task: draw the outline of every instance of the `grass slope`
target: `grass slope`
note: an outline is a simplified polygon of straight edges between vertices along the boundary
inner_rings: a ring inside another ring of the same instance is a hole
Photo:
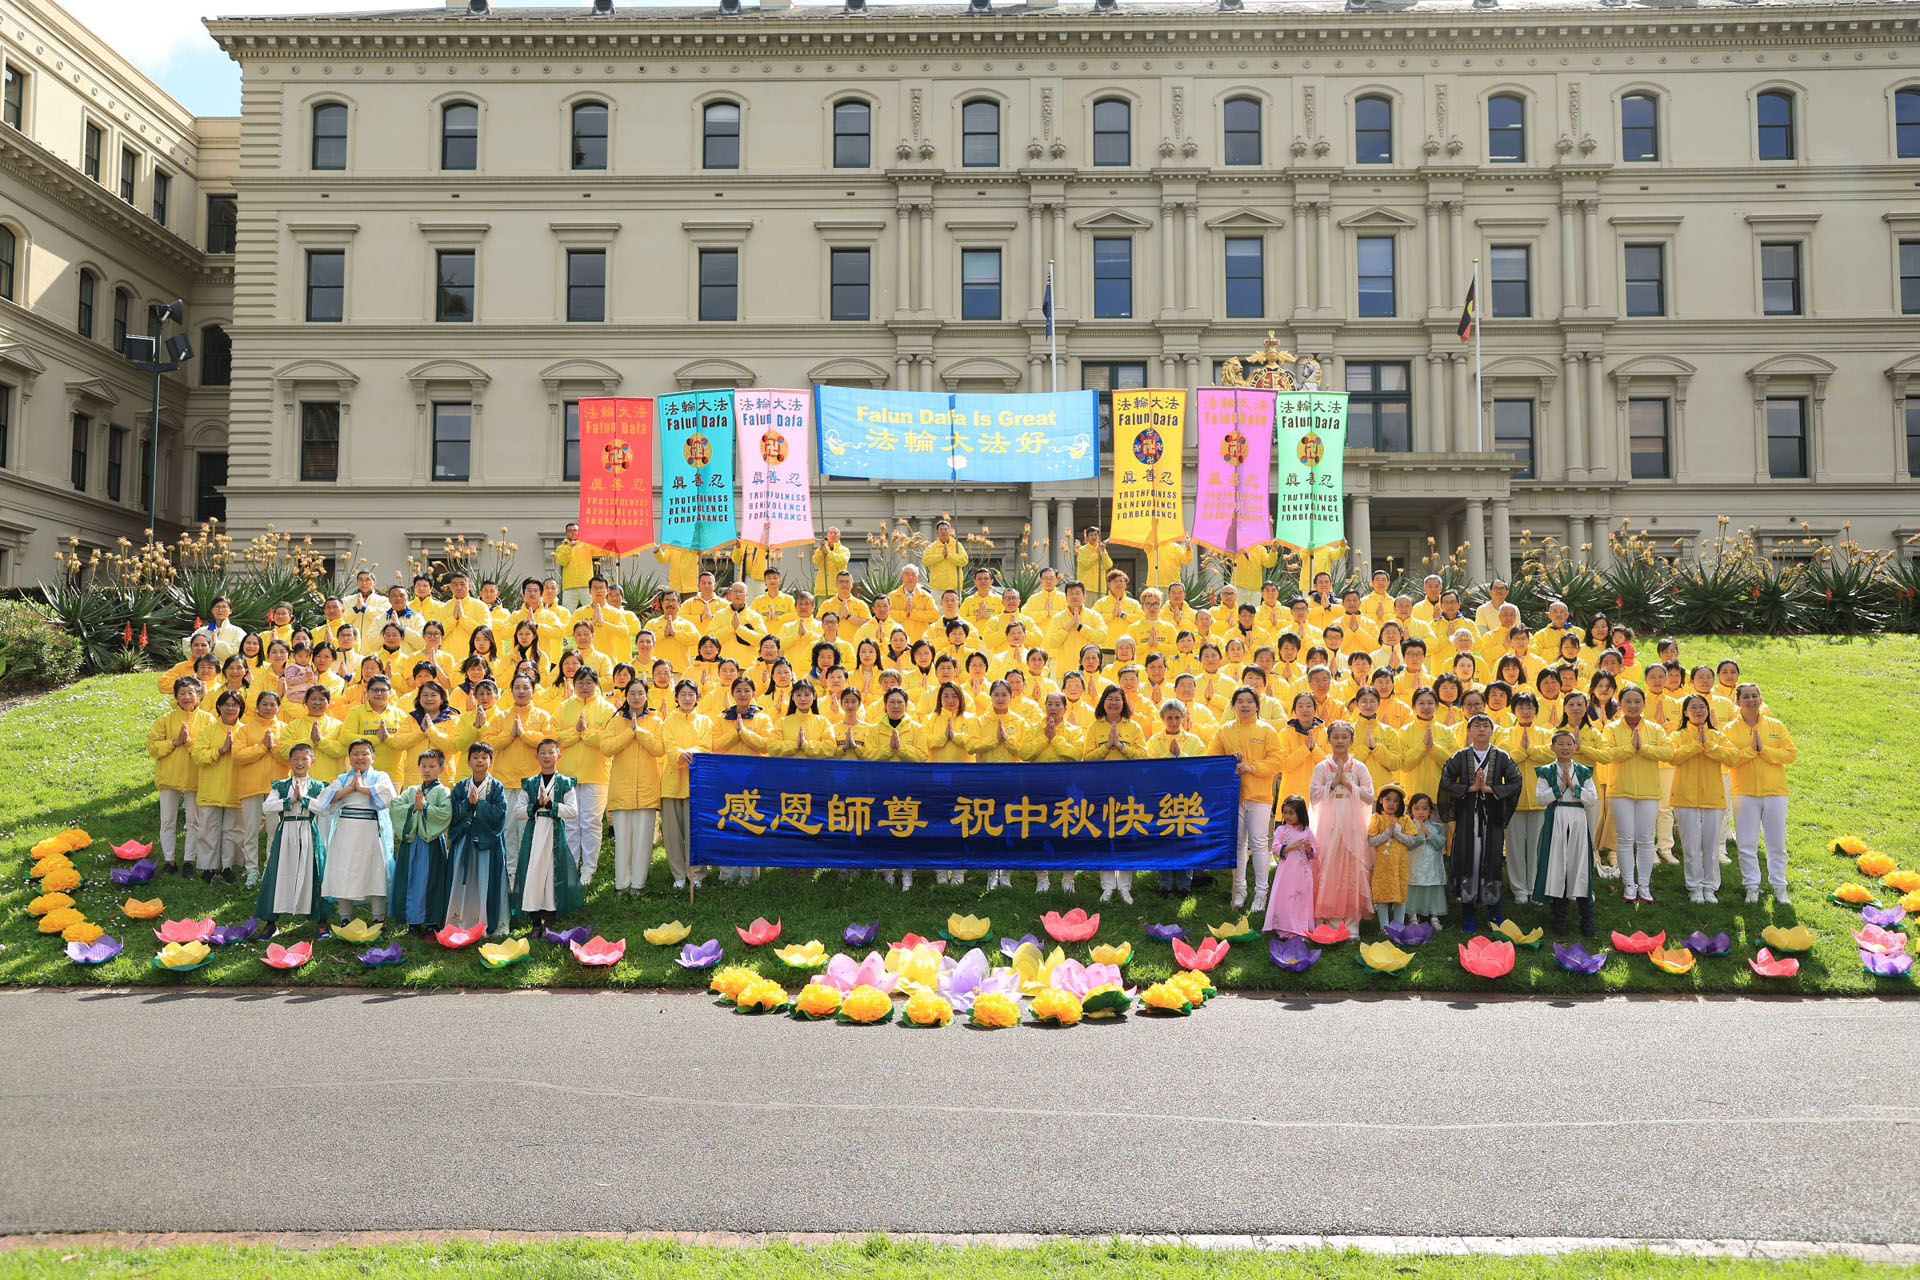
[[[0,983],[51,983],[505,987],[532,985],[639,987],[705,986],[672,962],[677,948],[654,948],[641,939],[641,929],[675,918],[693,925],[692,940],[721,938],[728,955],[796,988],[805,979],[769,953],[744,947],[734,930],[759,915],[784,920],[783,943],[818,938],[834,951],[848,922],[880,920],[882,943],[910,931],[936,938],[951,911],[989,915],[996,935],[1039,933],[1044,910],[1094,904],[1097,876],[1083,872],[1077,898],[1035,896],[1030,875],[1008,890],[933,886],[931,871],[905,896],[867,873],[846,882],[830,871],[798,881],[777,870],[751,885],[704,887],[693,903],[674,893],[658,856],[646,896],[632,900],[612,893],[610,844],[580,920],[608,938],[628,938],[628,956],[613,970],[585,970],[560,950],[537,942],[532,960],[502,971],[488,970],[473,951],[448,952],[427,941],[408,939],[402,965],[366,971],[345,943],[323,941],[314,962],[291,975],[261,965],[262,943],[231,948],[191,975],[158,974],[148,964],[157,947],[147,922],[127,920],[106,874],[112,842],[153,838],[157,816],[143,736],[161,707],[151,674],[89,679],[0,715]],[[1658,971],[1644,958],[1615,955],[1596,978],[1575,978],[1556,967],[1549,948],[1522,952],[1514,973],[1498,982],[1474,978],[1457,965],[1458,930],[1439,935],[1400,976],[1378,976],[1358,966],[1350,943],[1330,948],[1307,974],[1284,974],[1270,963],[1264,945],[1237,946],[1213,974],[1222,989],[1578,992],[1772,990],[1809,993],[1912,992],[1914,983],[1864,975],[1849,930],[1860,926],[1857,914],[1825,900],[1834,885],[1858,877],[1850,861],[1825,852],[1833,836],[1856,833],[1908,866],[1920,865],[1920,815],[1908,792],[1920,737],[1920,711],[1912,697],[1920,664],[1920,637],[1890,636],[1865,639],[1691,640],[1682,649],[1691,661],[1735,654],[1792,730],[1800,747],[1789,826],[1795,906],[1739,904],[1737,868],[1730,867],[1719,906],[1688,905],[1677,866],[1661,866],[1654,877],[1658,905],[1628,909],[1601,887],[1599,929],[1665,931],[1674,943],[1695,929],[1730,932],[1735,950],[1677,977]],[[74,896],[88,917],[128,944],[121,957],[95,970],[71,965],[58,939],[40,936],[24,908],[35,890],[24,874],[31,844],[69,825],[87,828],[96,844],[75,857],[88,879]],[[1131,981],[1152,982],[1174,968],[1169,948],[1144,940],[1144,923],[1176,921],[1201,928],[1228,918],[1222,887],[1183,900],[1159,898],[1141,878],[1134,907],[1106,903],[1098,941],[1135,943]],[[167,918],[213,914],[225,924],[250,915],[253,894],[243,888],[161,876],[135,896],[165,898]],[[1809,925],[1820,937],[1795,979],[1762,983],[1745,966],[1767,924]],[[1546,921],[1542,908],[1521,909],[1527,926]],[[283,941],[313,936],[304,924]]]

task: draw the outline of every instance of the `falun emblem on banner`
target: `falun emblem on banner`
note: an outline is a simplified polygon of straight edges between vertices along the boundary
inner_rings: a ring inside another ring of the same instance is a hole
[[[683,446],[683,454],[688,464],[696,469],[706,467],[712,460],[712,448],[710,440],[704,434],[694,433],[687,437]]]
[[[1133,445],[1133,452],[1137,460],[1143,464],[1151,465],[1159,461],[1164,451],[1164,442],[1160,434],[1154,428],[1147,428],[1137,433]]]
[[[626,471],[632,466],[633,454],[631,446],[623,439],[615,438],[602,446],[603,467],[606,472],[616,474]]]
[[[1322,438],[1315,433],[1309,432],[1300,438],[1296,451],[1300,462],[1310,468],[1317,467],[1324,457],[1325,447]]]
[[[790,452],[790,446],[785,436],[777,430],[768,429],[762,436],[759,443],[760,455],[764,461],[770,465],[777,465],[785,462]]]

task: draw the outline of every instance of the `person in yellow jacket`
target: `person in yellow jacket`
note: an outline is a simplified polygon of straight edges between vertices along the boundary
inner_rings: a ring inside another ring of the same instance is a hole
[[[614,892],[638,895],[644,888],[651,866],[655,832],[661,803],[660,743],[655,731],[657,723],[649,714],[647,683],[637,680],[627,686],[620,707],[600,725],[598,748],[606,764],[605,807],[614,837]]]
[[[1086,607],[1085,587],[1076,579],[1066,586],[1066,607],[1049,623],[1044,647],[1050,652],[1055,669],[1065,671],[1079,666],[1082,650],[1087,646],[1102,647],[1106,640],[1105,619],[1096,611]]]
[[[1280,549],[1273,544],[1261,544],[1241,550],[1232,559],[1231,584],[1249,600],[1257,598],[1265,581],[1266,573],[1280,563]]]
[[[1132,718],[1126,694],[1119,686],[1108,685],[1096,703],[1093,721],[1083,733],[1083,758],[1090,762],[1146,759],[1145,736],[1138,721]],[[1101,901],[1108,901],[1117,890],[1123,902],[1130,904],[1132,872],[1104,869],[1100,872],[1101,882]]]
[[[822,615],[830,611],[839,616],[844,634],[851,638],[872,618],[872,611],[868,604],[855,595],[852,575],[843,567],[834,576],[831,596],[817,592],[816,612]]]
[[[765,756],[773,730],[773,718],[755,702],[756,684],[747,676],[737,676],[728,684],[728,703],[712,717],[712,750],[715,754]],[[759,868],[741,866],[721,867],[721,881],[747,881],[758,877]]]
[[[1194,554],[1191,543],[1184,539],[1163,541],[1157,546],[1143,547],[1142,552],[1146,567],[1146,585],[1164,593],[1174,582],[1178,582],[1185,567],[1193,562]]]
[[[1110,638],[1121,635],[1143,616],[1141,605],[1128,593],[1129,577],[1123,570],[1113,569],[1106,574],[1105,591],[1091,606],[1099,613]]]
[[[1396,752],[1396,780],[1409,795],[1436,795],[1441,769],[1459,747],[1453,731],[1437,721],[1438,699],[1431,687],[1422,687],[1415,692],[1411,704],[1412,719],[1399,731]]]
[[[1280,797],[1309,794],[1314,768],[1329,752],[1325,722],[1317,715],[1318,705],[1311,693],[1302,692],[1293,696],[1288,719],[1278,727],[1281,746],[1281,767],[1277,793]],[[1255,910],[1263,909],[1265,894],[1255,893]]]
[[[1536,877],[1538,844],[1547,811],[1536,796],[1533,781],[1537,767],[1553,762],[1552,728],[1538,724],[1538,701],[1529,690],[1516,693],[1511,705],[1513,723],[1499,732],[1496,741],[1520,770],[1522,785],[1507,831],[1506,853],[1510,887],[1516,904],[1530,903]]]
[[[602,553],[599,549],[580,541],[578,523],[569,521],[566,525],[563,538],[555,548],[555,559],[560,572],[560,603],[567,611],[576,610],[587,604],[589,581],[595,574],[595,557]]]
[[[309,766],[309,776],[323,784],[332,782],[345,767],[347,743],[338,736],[342,724],[330,714],[332,698],[325,687],[315,684],[306,690],[304,713],[289,722],[274,752],[282,765],[290,768],[290,750],[295,743],[306,743],[313,751]]]
[[[1786,844],[1787,790],[1786,767],[1797,758],[1797,748],[1783,722],[1767,714],[1758,684],[1748,682],[1736,685],[1738,712],[1722,729],[1736,756],[1730,769],[1737,851],[1747,903],[1757,902],[1760,889],[1759,842],[1764,838],[1767,852],[1766,875],[1778,904],[1791,905],[1786,878],[1788,855]]]
[[[464,660],[471,650],[471,637],[474,632],[491,624],[490,610],[471,592],[471,580],[464,570],[455,570],[448,576],[449,598],[435,603],[431,616],[442,624],[446,647],[456,662]]]
[[[1165,758],[1196,757],[1207,754],[1206,744],[1202,738],[1188,728],[1188,707],[1176,698],[1171,698],[1161,703],[1158,710],[1161,728],[1147,739],[1147,756],[1154,759]],[[1164,871],[1161,875],[1172,875]]]
[[[811,558],[814,569],[813,594],[823,600],[833,592],[837,576],[848,568],[852,551],[841,541],[841,532],[837,526],[828,526],[824,538],[815,542]]]
[[[948,679],[937,686],[926,710],[919,719],[927,740],[929,761],[937,763],[965,763],[973,759],[967,745],[970,719],[968,695],[960,685]],[[951,663],[950,659],[942,658],[942,662]]]
[[[554,737],[562,749],[558,770],[575,781],[576,816],[566,822],[566,842],[576,860],[582,886],[590,885],[599,860],[609,772],[607,757],[599,750],[603,728],[620,709],[600,694],[600,674],[591,666],[582,666],[574,675],[572,696],[564,700],[553,719]]]
[[[881,714],[866,729],[860,752],[861,759],[872,761],[898,761],[922,763],[928,761],[929,752],[925,732],[908,716],[908,697],[903,689],[896,687],[886,691]],[[912,889],[912,869],[899,870],[902,892]],[[895,869],[887,869],[882,874],[888,886],[894,883]]]
[[[596,573],[588,584],[588,601],[570,616],[570,628],[576,636],[582,623],[590,627],[594,648],[617,662],[627,660],[633,653],[633,628],[628,621],[634,616],[612,603],[609,597],[609,581]]]
[[[1081,729],[1072,723],[1068,715],[1068,700],[1059,690],[1052,690],[1045,695],[1042,716],[1025,728],[1020,741],[1021,760],[1033,763],[1073,762],[1083,758],[1084,748]],[[1039,892],[1046,891],[1044,871]]]
[[[163,867],[168,874],[179,874],[179,850],[184,847],[184,861],[191,870],[196,857],[198,767],[192,753],[198,734],[213,723],[213,717],[201,708],[202,685],[190,675],[176,678],[171,688],[175,707],[152,723],[148,737],[148,751],[154,762],[154,776],[159,804],[159,838]],[[204,652],[212,652],[209,643]]]
[[[1348,704],[1342,716],[1353,727],[1354,735],[1350,753],[1367,765],[1376,790],[1393,783],[1398,765],[1399,737],[1396,730],[1379,716],[1380,699],[1378,691],[1370,685],[1362,685]]]
[[[229,690],[221,693],[216,700],[214,718],[202,726],[193,742],[191,755],[198,769],[198,792],[200,844],[194,860],[204,882],[210,882],[217,873],[228,883],[235,883],[234,869],[241,857],[241,803],[237,787],[242,752],[260,752],[258,732],[250,744],[248,727],[242,722],[244,703],[240,695]]]
[[[988,694],[988,705],[978,710],[966,725],[966,747],[977,762],[988,763],[1018,762],[1021,758],[1020,743],[1028,724],[1014,707],[1011,686],[1003,679],[991,682]]]
[[[661,820],[665,852],[676,890],[685,888],[690,880],[696,887],[704,880],[704,871],[690,866],[690,757],[712,748],[713,721],[697,710],[700,693],[693,680],[683,678],[674,685],[674,707],[662,717],[658,734],[661,747]]]
[[[647,622],[646,627],[655,637],[654,657],[667,661],[676,673],[685,672],[690,666],[701,634],[699,626],[682,612],[682,596],[676,589],[661,594],[659,615]]]
[[[1726,734],[1714,726],[1711,700],[1704,694],[1693,693],[1682,701],[1677,722],[1669,736],[1673,747],[1671,802],[1683,858],[1683,873],[1692,903],[1701,904],[1716,901],[1721,884],[1720,857],[1724,844],[1727,805],[1724,783],[1724,771],[1740,761]]]
[[[950,521],[942,519],[936,523],[935,537],[923,551],[922,560],[928,570],[927,586],[936,595],[947,590],[958,591],[963,580],[962,571],[970,561],[965,546],[956,538]]]
[[[698,552],[684,548],[656,545],[651,552],[656,562],[667,568],[667,588],[685,597],[695,593],[698,586],[700,556]]]
[[[769,550],[760,545],[743,541],[736,541],[727,548],[727,558],[735,565],[735,582],[762,581],[769,564]]]
[[[1655,862],[1655,834],[1660,798],[1660,771],[1662,763],[1672,760],[1673,750],[1663,729],[1645,715],[1646,695],[1637,685],[1629,685],[1619,694],[1619,717],[1601,730],[1614,770],[1608,801],[1613,811],[1618,862],[1622,871],[1624,900],[1653,903],[1649,882]]]
[[[1022,610],[1038,624],[1034,634],[1039,635],[1057,614],[1066,608],[1066,598],[1063,581],[1059,572],[1048,566],[1040,570],[1037,588],[1023,601]]]
[[[1075,576],[1083,583],[1092,585],[1103,584],[1114,565],[1097,526],[1087,526],[1082,532],[1082,540],[1075,548]]]
[[[405,773],[402,749],[396,739],[406,728],[407,714],[392,702],[392,681],[386,675],[376,674],[366,682],[364,699],[346,710],[341,718],[341,733],[348,744],[363,737],[375,745],[375,769],[397,782]]]
[[[552,724],[550,713],[535,702],[535,690],[530,676],[523,672],[515,676],[509,685],[511,703],[503,709],[500,718],[491,724],[482,740],[495,749],[494,774],[510,793],[516,792],[524,778],[539,772],[538,744],[550,735]],[[510,807],[504,832],[505,847],[517,849],[525,821],[512,813],[517,806]]]
[[[917,641],[925,637],[928,628],[938,620],[940,612],[935,596],[920,585],[920,570],[915,565],[902,566],[900,586],[888,594],[889,605],[888,614],[892,624],[903,627],[910,641]],[[883,638],[877,629],[881,619],[876,600],[873,625],[876,629],[876,638]]]
[[[477,682],[468,696],[465,707],[455,704],[456,718],[441,734],[451,750],[443,749],[448,755],[441,781],[449,787],[471,775],[471,747],[476,743],[483,741],[501,716],[499,705],[499,686],[489,677]]]
[[[172,700],[177,698],[176,682],[183,677],[191,678],[199,658],[213,653],[213,642],[211,633],[201,630],[191,634],[188,640],[188,656],[158,676],[157,685],[159,692]]]
[[[235,793],[240,799],[241,849],[248,887],[258,887],[260,861],[259,845],[264,823],[264,801],[274,782],[285,775],[287,767],[276,753],[287,732],[280,717],[280,696],[269,688],[261,692],[250,715],[243,720],[249,742],[235,754],[238,762],[235,780]],[[265,832],[270,845],[273,830],[268,826]]]
[[[799,680],[791,686],[785,711],[769,739],[768,753],[773,756],[813,759],[830,759],[836,757],[838,749],[832,725],[819,711],[817,690],[810,680]]]
[[[1243,685],[1230,696],[1231,717],[1222,724],[1209,745],[1209,754],[1234,757],[1240,781],[1239,810],[1239,836],[1231,899],[1236,910],[1247,903],[1249,863],[1257,893],[1264,898],[1268,883],[1275,781],[1282,767],[1282,747],[1277,729],[1259,717],[1260,701],[1257,691]]]
[[[704,633],[720,641],[721,656],[731,658],[742,667],[757,659],[760,640],[768,634],[767,626],[761,615],[747,605],[747,588],[743,582],[734,582],[728,589],[724,604],[715,609]]]

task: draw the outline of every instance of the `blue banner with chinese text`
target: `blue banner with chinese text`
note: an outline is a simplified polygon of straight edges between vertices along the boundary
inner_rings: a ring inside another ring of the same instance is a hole
[[[696,865],[1175,870],[1232,865],[1236,848],[1239,784],[1232,757],[1214,756],[1075,764],[915,764],[698,754],[690,760],[691,861]]]
[[[828,476],[952,482],[1031,483],[1094,477],[1099,451],[1095,444],[1097,393],[1091,391],[1000,395],[925,393],[824,385],[817,388],[818,457],[821,473]]]

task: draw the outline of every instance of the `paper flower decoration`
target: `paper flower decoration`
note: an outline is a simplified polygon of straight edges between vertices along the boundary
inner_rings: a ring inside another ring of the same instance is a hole
[[[68,828],[60,833],[56,838],[63,841],[69,851],[75,851],[89,847],[92,843],[92,837],[82,828]]]
[[[1194,1008],[1198,1008],[1218,994],[1203,973],[1190,970],[1179,970],[1167,982],[1180,991]]]
[[[33,879],[41,879],[60,870],[72,869],[75,864],[63,853],[36,859],[33,863],[28,874]]]
[[[989,935],[991,927],[991,919],[955,913],[949,915],[944,933],[947,938],[954,941],[969,942],[982,940]]]
[[[871,945],[878,933],[878,920],[868,924],[850,923],[843,931],[843,941],[848,947],[861,948]]]
[[[1657,968],[1672,974],[1685,974],[1693,969],[1697,961],[1696,954],[1684,945],[1670,949],[1659,947],[1648,953],[1648,958]]]
[[[1347,926],[1343,923],[1336,925],[1320,925],[1309,931],[1306,936],[1308,940],[1320,946],[1331,946],[1347,940],[1350,935]]]
[[[585,942],[574,942],[569,944],[569,948],[577,961],[583,965],[593,967],[610,967],[618,963],[624,955],[626,947],[626,938],[611,942],[596,934]]]
[[[836,954],[830,959],[824,972],[818,981],[835,987],[847,995],[860,986],[871,986],[883,994],[891,994],[897,979],[887,968],[884,959],[876,952],[869,952],[863,960],[857,963],[849,956],[843,953]]]
[[[740,965],[730,965],[715,972],[710,979],[709,990],[717,994],[725,1001],[732,1002],[741,990],[758,975],[752,970]]]
[[[647,943],[657,946],[670,946],[682,943],[690,935],[691,927],[676,920],[661,925],[643,930],[643,938]]]
[[[1852,934],[1860,950],[1886,955],[1905,953],[1907,940],[1903,933],[1897,933],[1876,925],[1867,925]]]
[[[1875,894],[1867,887],[1854,882],[1848,882],[1837,887],[1830,896],[1835,902],[1847,905],[1859,905],[1875,901]]]
[[[1388,941],[1361,944],[1358,949],[1361,961],[1369,969],[1384,973],[1397,973],[1406,968],[1413,957],[1412,953],[1400,949]]]
[[[915,993],[908,998],[902,1011],[903,1019],[907,1024],[918,1027],[944,1027],[952,1021],[954,1011],[951,1004],[934,992],[924,990]]]
[[[312,959],[313,943],[309,940],[298,943],[291,947],[285,947],[278,943],[269,943],[263,962],[267,965],[279,969],[296,969],[308,963]]]
[[[1090,915],[1081,908],[1076,907],[1063,914],[1053,911],[1045,913],[1042,918],[1042,924],[1049,937],[1058,942],[1073,943],[1089,941],[1098,932],[1101,916],[1097,913]]]
[[[38,932],[44,935],[60,934],[73,924],[84,922],[85,918],[84,913],[74,907],[61,907],[48,912],[40,917],[38,925]]]
[[[1862,906],[1861,913],[1863,922],[1891,929],[1904,928],[1903,922],[1906,912],[1900,907],[1883,908],[1876,906]]]
[[[69,852],[67,845],[57,837],[48,837],[36,843],[30,848],[29,856],[36,863],[50,858],[63,857]]]
[[[1240,940],[1252,930],[1248,916],[1244,913],[1239,919],[1225,922],[1209,927],[1208,932],[1213,937],[1228,941]]]
[[[112,851],[116,858],[126,861],[132,861],[144,859],[151,851],[153,847],[151,843],[141,843],[135,840],[129,839],[121,844],[112,846]]]
[[[1084,965],[1076,960],[1065,959],[1053,968],[1048,976],[1049,989],[1067,992],[1081,998],[1094,988],[1105,985],[1118,985],[1122,980],[1122,975],[1116,966],[1098,963]]]
[[[261,928],[258,918],[250,917],[237,925],[214,927],[207,936],[207,940],[216,947],[224,947],[252,940]]]
[[[50,893],[40,895],[29,902],[27,909],[28,915],[36,917],[42,916],[53,910],[74,906],[76,901],[67,893]]]
[[[213,949],[204,942],[195,940],[183,942],[168,942],[153,959],[154,967],[179,972],[196,969],[206,963]]]
[[[1525,931],[1509,916],[1502,920],[1494,931],[1519,947],[1524,947],[1535,950],[1540,948],[1544,934],[1543,928],[1536,928],[1530,932]]]
[[[378,967],[389,966],[401,963],[403,959],[403,949],[401,941],[396,940],[384,946],[374,947],[360,953],[356,956],[365,967]]]
[[[153,933],[162,944],[193,941],[208,941],[216,926],[211,916],[197,921],[189,917],[177,920],[164,921]]]
[[[1184,938],[1188,935],[1185,927],[1175,924],[1146,924],[1143,931],[1150,940],[1166,942],[1178,938]]]
[[[1148,987],[1140,997],[1143,1009],[1163,1014],[1186,1016],[1191,1014],[1193,1006],[1179,987],[1171,983],[1157,983]]]
[[[793,1001],[791,1016],[799,1020],[819,1020],[835,1015],[841,1007],[842,994],[839,990],[816,981],[802,988]]]
[[[1309,947],[1301,938],[1290,936],[1282,937],[1277,935],[1269,941],[1269,954],[1273,964],[1287,972],[1304,972],[1320,958],[1321,950]]]
[[[1881,882],[1893,890],[1904,893],[1920,890],[1920,871],[1910,870],[1896,870],[1881,877]]]
[[[69,925],[61,933],[62,941],[69,943],[77,942],[90,945],[104,934],[104,929],[100,926],[83,919]]]
[[[79,871],[71,866],[66,866],[52,871],[41,878],[42,890],[48,892],[69,892],[79,887],[83,881]]]
[[[1651,937],[1640,931],[1636,931],[1631,935],[1624,935],[1615,930],[1611,935],[1615,948],[1624,953],[1633,954],[1648,954],[1658,947],[1664,946],[1666,939],[1665,931]]]
[[[1079,997],[1069,992],[1060,990],[1049,990],[1040,993],[1034,997],[1030,1009],[1034,1021],[1066,1027],[1076,1025],[1084,1017],[1083,1006]]]
[[[1401,924],[1388,923],[1385,927],[1384,931],[1388,940],[1401,947],[1419,947],[1430,941],[1434,933],[1433,924],[1414,921]]]
[[[1609,953],[1605,950],[1591,954],[1579,943],[1560,944],[1556,942],[1553,946],[1554,957],[1561,968],[1569,972],[1584,975],[1595,975],[1606,963]]]
[[[332,925],[330,932],[336,938],[352,944],[367,943],[379,938],[383,927],[381,923],[366,921],[355,918],[341,924]]]
[[[1920,913],[1920,887],[1907,893],[1899,900],[1899,905],[1908,913]]]
[[[841,1022],[859,1025],[871,1025],[891,1020],[894,1010],[890,996],[874,986],[860,985],[847,992],[840,1005],[838,1017]]]
[[[1024,946],[1039,947],[1039,940],[1036,935],[1029,933],[1016,938],[1010,937],[1002,937],[999,942],[999,947],[1002,955],[1010,960]]]
[[[1171,942],[1175,961],[1184,969],[1206,972],[1211,970],[1231,951],[1231,944],[1216,937],[1202,938],[1198,948],[1191,947],[1183,940],[1177,939]]]
[[[1480,935],[1476,935],[1459,946],[1459,958],[1462,968],[1477,976],[1491,979],[1503,977],[1512,971],[1516,958],[1514,945],[1507,941],[1495,941]]]
[[[806,970],[818,969],[825,966],[829,958],[823,943],[817,940],[810,940],[804,943],[792,944],[776,949],[775,954],[787,967]]]
[[[120,954],[124,945],[113,937],[103,935],[87,943],[69,941],[66,946],[66,953],[72,963],[90,966],[102,964]]]
[[[895,990],[909,994],[922,990],[934,989],[944,962],[942,954],[927,944],[922,943],[909,949],[896,948],[888,952],[884,962],[888,971],[895,975]]]
[[[1879,878],[1897,870],[1898,863],[1892,856],[1882,852],[1870,850],[1856,858],[1855,865],[1860,874],[1872,878]]]
[[[1797,974],[1800,961],[1793,957],[1775,957],[1767,947],[1761,947],[1756,956],[1749,959],[1749,967],[1757,976],[1775,979],[1791,978]]]
[[[1125,1013],[1132,1003],[1132,998],[1123,987],[1116,984],[1097,986],[1085,994],[1081,1002],[1084,1017],[1090,1020],[1099,1020],[1115,1017]]]
[[[755,977],[740,990],[735,999],[736,1010],[743,1013],[763,1013],[775,1011],[786,1005],[787,1001],[786,993],[783,987],[769,979]]]
[[[152,880],[157,870],[156,864],[145,859],[122,866],[116,866],[109,869],[109,878],[112,883],[123,886],[146,884]]]
[[[1002,992],[990,991],[979,994],[973,1001],[969,1017],[970,1023],[977,1027],[997,1029],[1011,1027],[1017,1024],[1019,1019],[1019,1007],[1017,999]]]
[[[743,942],[749,946],[758,947],[777,941],[781,934],[782,922],[769,923],[762,917],[757,917],[751,924],[743,928],[736,927],[736,931]]]
[[[125,916],[135,919],[150,919],[160,917],[165,909],[161,898],[143,901],[130,898],[120,907]]]
[[[1052,987],[1051,977],[1053,969],[1066,962],[1063,950],[1056,946],[1051,952],[1043,953],[1036,944],[1023,944],[1012,957],[1012,970],[1017,977],[1019,992],[1030,997]]]
[[[944,956],[946,944],[944,939],[937,940],[924,938],[915,933],[909,932],[900,939],[888,945],[887,950],[892,951],[896,950],[909,951],[916,947],[927,946]]]
[[[991,969],[986,953],[980,947],[967,950],[960,960],[945,967],[938,980],[938,993],[950,1003],[956,1014],[969,1014],[975,999],[981,994],[991,991],[1017,996],[1021,977],[1011,968]]]
[[[1836,855],[1854,857],[1867,852],[1869,847],[1864,839],[1856,835],[1844,835],[1830,842],[1829,850]]]
[[[1090,951],[1090,958],[1094,963],[1108,965],[1124,970],[1130,963],[1133,957],[1131,942],[1124,942],[1116,946],[1105,944],[1095,944]]]
[[[1863,967],[1869,975],[1880,977],[1909,977],[1913,967],[1913,957],[1904,952],[1892,953],[1875,952],[1862,948],[1859,953]]]
[[[435,941],[441,946],[448,949],[463,949],[481,940],[485,935],[485,925],[475,924],[464,928],[459,928],[452,925],[444,926],[434,934]]]
[[[498,942],[484,943],[477,949],[482,961],[490,968],[504,968],[529,959],[531,952],[531,944],[527,938],[510,938]]]
[[[1761,932],[1762,941],[1769,947],[1778,952],[1805,953],[1813,947],[1816,935],[1804,925],[1797,925],[1791,928],[1783,928],[1777,925],[1764,928]]]
[[[1697,931],[1688,936],[1680,945],[1697,957],[1707,958],[1726,954],[1731,948],[1730,936],[1725,932],[1710,935]]]
[[[699,944],[685,944],[674,962],[684,969],[695,971],[711,968],[722,958],[723,948],[718,939],[711,939]]]
[[[576,926],[562,930],[542,929],[541,936],[543,940],[556,946],[570,948],[573,944],[587,941],[591,935],[591,929],[586,926]]]

